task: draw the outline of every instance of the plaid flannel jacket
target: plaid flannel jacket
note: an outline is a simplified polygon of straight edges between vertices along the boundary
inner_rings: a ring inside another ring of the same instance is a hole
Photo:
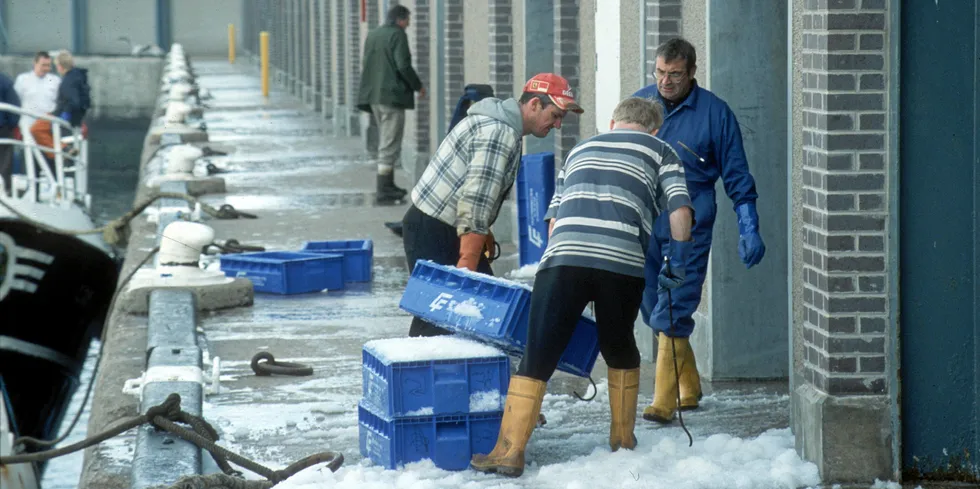
[[[472,114],[465,118],[454,128],[440,145],[411,194],[412,203],[422,212],[456,228],[458,235],[469,233],[487,234],[496,219],[505,196],[515,181],[522,152],[522,135],[503,121],[488,116]]]

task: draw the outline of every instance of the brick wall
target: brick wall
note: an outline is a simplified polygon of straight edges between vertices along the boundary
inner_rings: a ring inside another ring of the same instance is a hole
[[[443,45],[444,67],[443,80],[446,120],[448,125],[459,98],[462,94],[465,86],[464,41],[463,28],[464,0],[445,0],[444,26],[444,41]]]
[[[568,80],[574,94],[581,92],[579,72],[579,0],[554,0],[554,30],[555,34],[554,47],[554,71]],[[579,119],[577,115],[571,114],[563,120],[562,125],[556,137],[555,145],[556,167],[564,160],[564,155],[573,148],[579,139]]]
[[[511,97],[514,84],[513,37],[513,29],[512,0],[489,0],[489,49],[490,71],[490,83],[496,97],[503,99]]]
[[[416,0],[412,16],[411,26],[414,30],[414,42],[413,63],[423,85],[427,89],[429,97],[437,96],[432,90],[429,82],[430,66],[430,0]],[[431,114],[427,107],[429,102],[424,98],[413,113],[415,118],[415,141],[418,158],[427,160],[430,153],[430,128]]]
[[[883,394],[887,392],[885,377],[887,344],[888,283],[886,276],[885,226],[889,211],[886,196],[886,91],[886,9],[884,0],[841,0],[831,2],[806,1],[803,13],[803,141],[804,167],[802,173],[805,202],[803,210],[804,236],[804,371],[806,381],[830,395]]]
[[[645,84],[650,84],[655,82],[653,75],[656,61],[656,50],[658,46],[667,40],[681,35],[681,0],[646,0],[646,38],[645,43],[646,55]]]

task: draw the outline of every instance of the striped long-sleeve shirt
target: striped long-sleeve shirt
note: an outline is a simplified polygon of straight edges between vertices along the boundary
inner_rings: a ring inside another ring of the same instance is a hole
[[[559,174],[555,193],[544,219],[556,219],[553,233],[538,269],[559,266],[576,266],[600,269],[629,276],[644,277],[645,251],[649,243],[654,220],[662,212],[670,212],[684,206],[693,208],[687,189],[683,165],[671,147],[661,140],[647,133],[629,130],[614,130],[582,141],[570,152]]]

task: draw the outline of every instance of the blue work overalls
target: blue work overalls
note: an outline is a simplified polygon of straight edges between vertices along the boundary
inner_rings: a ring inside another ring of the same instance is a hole
[[[662,332],[672,337],[690,337],[694,327],[693,314],[699,305],[707,267],[716,211],[715,184],[719,177],[735,208],[744,203],[754,203],[757,198],[754,179],[750,174],[742,143],[741,131],[734,114],[725,102],[709,91],[699,87],[695,80],[689,97],[667,114],[657,137],[670,144],[684,164],[688,189],[695,211],[695,224],[692,230],[693,248],[685,264],[687,276],[683,284],[672,291],[674,328],[670,327],[666,291],[658,292],[658,277],[670,242],[669,214],[663,212],[655,221],[653,238],[647,252],[645,276],[646,282],[641,310],[645,322],[657,333]],[[667,107],[654,84],[637,91],[633,96],[656,99]]]

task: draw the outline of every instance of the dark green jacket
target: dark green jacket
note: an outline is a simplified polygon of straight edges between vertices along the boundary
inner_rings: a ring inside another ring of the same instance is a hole
[[[366,39],[362,64],[362,74],[358,93],[357,108],[363,111],[370,111],[370,104],[382,104],[404,109],[414,109],[414,93],[422,88],[422,83],[411,64],[411,55],[407,36],[404,30],[396,25],[383,25],[370,32]]]

